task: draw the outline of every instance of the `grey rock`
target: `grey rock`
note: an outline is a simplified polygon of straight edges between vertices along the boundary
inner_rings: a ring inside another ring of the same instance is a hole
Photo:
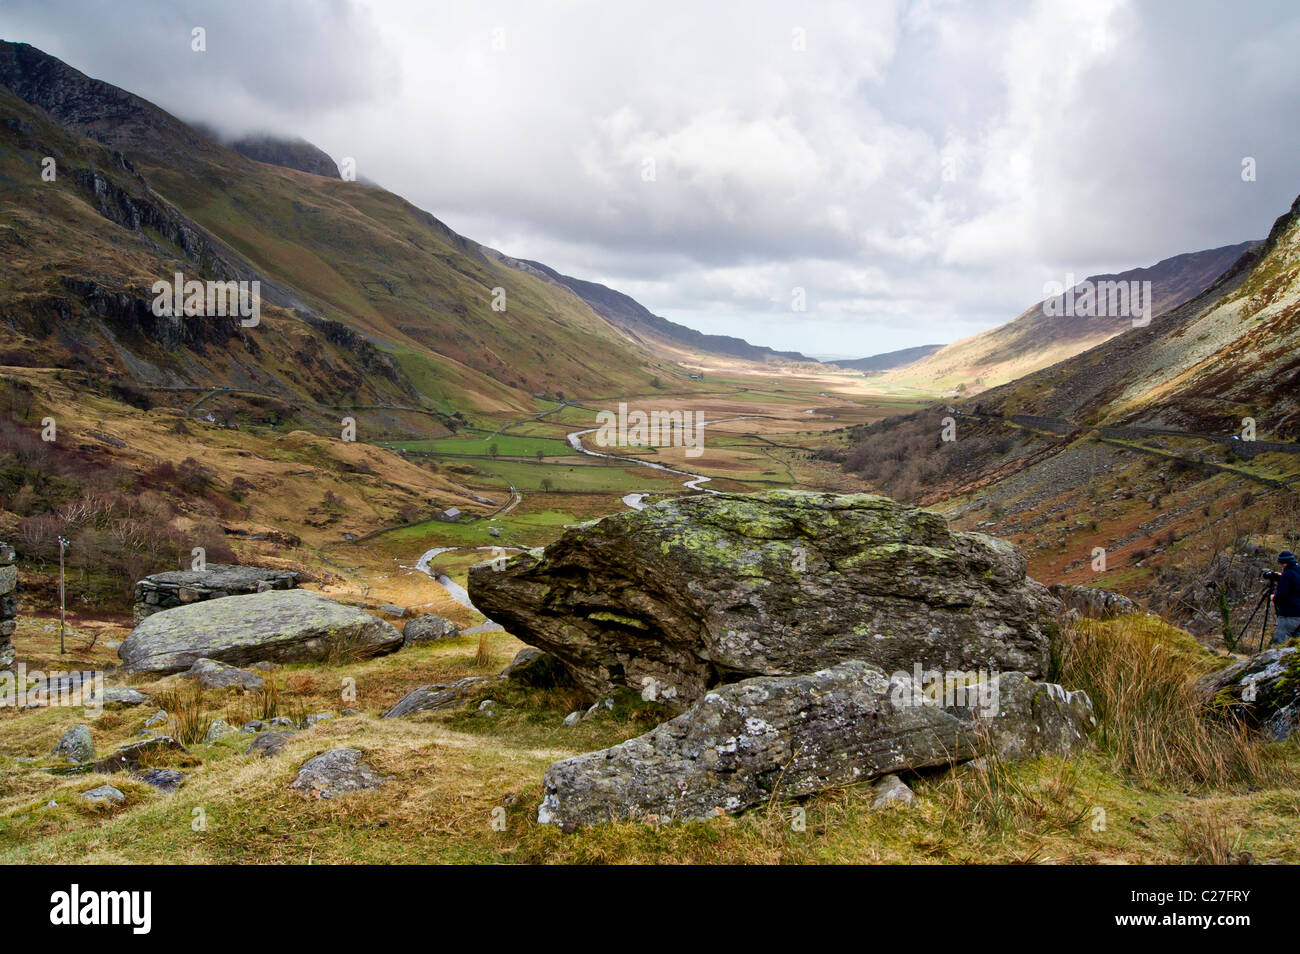
[[[203,740],[204,742],[209,744],[215,742],[228,735],[235,734],[239,731],[221,719],[216,719],[211,722]]]
[[[891,774],[880,779],[872,786],[875,794],[870,810],[877,811],[894,806],[912,806],[917,799],[911,788],[896,775]]]
[[[266,723],[260,720],[250,720],[242,725],[240,731],[251,734],[261,732],[267,728]]]
[[[980,534],[951,531],[941,516],[875,496],[781,491],[748,495],[729,493],[683,497],[571,528],[549,546],[512,556],[498,572],[487,562],[469,569],[469,592],[474,605],[521,640],[555,655],[591,695],[656,685],[658,699],[680,707],[698,699],[715,684],[749,676],[809,673],[848,659],[863,659],[889,671],[911,669],[916,662],[944,670],[1023,671],[1035,677],[1047,671],[1049,641],[1060,606],[1044,586],[1026,577],[1024,557],[1013,544]]]
[[[392,718],[404,716],[423,711],[432,711],[450,709],[465,704],[483,687],[497,681],[495,677],[467,677],[451,684],[432,684],[416,688],[403,697],[396,705],[383,714],[382,718]]]
[[[175,793],[186,778],[185,774],[177,770],[161,768],[147,770],[133,773],[132,777],[149,785],[166,794]]]
[[[582,720],[583,712],[579,711],[574,711],[567,715],[563,721],[564,726],[571,727],[577,725]]]
[[[292,719],[282,716],[276,716],[266,721],[266,725],[271,728],[293,730],[299,728]]]
[[[302,728],[310,728],[316,725],[334,719],[333,713],[316,713],[308,715],[304,720]]]
[[[148,718],[144,724],[144,728],[151,728],[166,723],[169,717],[166,711],[159,709],[156,713]]]
[[[88,726],[80,724],[67,730],[62,736],[52,752],[53,756],[72,763],[83,763],[92,761],[95,756],[94,746]]]
[[[105,687],[101,696],[96,696],[92,699],[106,707],[119,707],[151,704],[153,700],[146,694],[137,690],[126,687]]]
[[[403,630],[403,645],[408,646],[433,641],[454,638],[460,635],[459,627],[452,621],[433,614],[427,614],[408,621]]]
[[[489,715],[494,715],[498,705],[496,701],[491,699],[485,699],[480,702],[477,711],[482,714]]]
[[[208,564],[204,570],[171,571],[152,575],[137,583],[135,593],[135,618],[138,622],[157,612],[180,605],[265,591],[269,589],[284,590],[291,589],[297,585],[298,573],[254,567],[218,564]]]
[[[95,804],[121,804],[125,802],[125,795],[115,787],[106,784],[82,793],[82,798],[88,802]]]
[[[384,604],[379,607],[379,611],[386,615],[398,618],[403,618],[407,613],[407,608],[393,604]]]
[[[768,802],[773,796],[798,797],[896,772],[950,764],[976,757],[987,744],[1007,758],[1064,753],[1083,741],[1096,722],[1086,694],[1034,681],[1020,672],[991,677],[980,692],[946,707],[941,699],[928,699],[922,685],[903,671],[890,675],[864,661],[850,661],[815,673],[782,677],[756,677],[710,691],[689,710],[644,735],[608,749],[553,763],[546,773],[538,821],[570,829],[604,821],[630,819],[703,819]]]
[[[248,748],[245,754],[259,753],[264,757],[270,757],[280,754],[288,740],[297,733],[289,731],[279,731],[275,732],[266,732],[258,735]]]
[[[259,675],[209,658],[200,658],[183,674],[196,680],[203,689],[221,689],[234,687],[244,691],[255,691],[264,688],[264,681]]]
[[[117,651],[128,670],[164,673],[183,672],[203,657],[240,667],[259,660],[298,661],[323,661],[338,653],[360,658],[390,652],[401,646],[402,635],[389,624],[368,613],[305,590],[273,591],[230,597],[170,609],[144,618]]]
[[[357,749],[347,748],[336,748],[318,755],[303,764],[295,780],[289,787],[316,799],[330,799],[358,791],[377,788],[387,780],[363,761],[363,753]]]

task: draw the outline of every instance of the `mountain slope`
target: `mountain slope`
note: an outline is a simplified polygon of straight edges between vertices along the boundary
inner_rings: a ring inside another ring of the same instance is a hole
[[[874,355],[858,359],[838,360],[830,362],[840,367],[867,372],[884,371],[910,365],[934,354],[946,346],[937,344],[912,347]]]
[[[892,371],[885,379],[892,383],[926,389],[952,389],[959,385],[993,387],[1051,365],[1086,350],[1132,327],[1131,318],[1125,315],[1105,317],[1066,317],[1046,315],[1043,302],[1039,302],[1006,324],[953,343],[916,362]],[[1138,268],[1115,274],[1091,276],[1087,281],[1151,281],[1151,315],[1157,315],[1197,296],[1257,242],[1248,242],[1214,249],[1174,256],[1144,268]]]
[[[387,191],[255,162],[214,142],[141,98],[88,77],[29,46],[0,42],[0,82],[41,111],[7,102],[6,114],[19,118],[0,129],[0,145],[13,168],[1,196],[15,240],[47,250],[40,271],[26,270],[13,258],[0,266],[6,311],[28,315],[20,348],[53,359],[68,342],[32,316],[59,300],[73,314],[98,314],[106,305],[134,315],[138,349],[119,340],[80,340],[77,350],[105,370],[156,385],[160,379],[257,387],[280,392],[329,391],[336,397],[374,398],[375,388],[417,397],[441,409],[533,410],[532,392],[577,395],[641,390],[668,367],[611,327],[568,289],[502,264],[436,219]],[[191,365],[195,353],[158,355],[160,331],[147,318],[150,285],[177,271],[189,277],[259,279],[273,308],[266,325],[314,340],[307,353],[338,339],[330,367],[370,363],[391,370],[391,385],[369,380],[363,367],[341,382],[315,381],[318,369],[271,368],[303,352],[302,345],[258,349],[261,337],[244,329],[238,350]],[[56,183],[40,182],[39,163],[46,154],[58,157],[60,174]],[[32,212],[51,200],[66,205],[69,217],[54,222]],[[597,365],[585,359],[597,339],[605,359]],[[83,232],[74,243],[64,231],[74,220]],[[97,150],[75,134],[88,136],[108,147]]]
[[[629,296],[601,284],[566,276],[539,262],[520,260],[522,265],[535,269],[554,281],[570,289],[610,322],[638,339],[755,361],[775,360],[813,361],[798,352],[785,352],[751,344],[743,339],[725,335],[707,334],[655,315]]]

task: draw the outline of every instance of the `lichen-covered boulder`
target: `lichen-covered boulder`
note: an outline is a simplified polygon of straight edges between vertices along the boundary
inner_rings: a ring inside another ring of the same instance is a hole
[[[873,495],[782,492],[688,496],[572,528],[549,546],[470,568],[469,591],[474,605],[517,637],[556,656],[591,695],[601,696],[622,685],[677,707],[698,699],[712,686],[750,676],[809,673],[848,659],[862,659],[887,669],[937,668],[1046,673],[1049,637],[1060,605],[1040,584],[1026,577],[1024,557],[1013,545],[984,535],[951,531],[942,517]]]
[[[401,646],[402,635],[392,626],[369,613],[306,590],[273,590],[255,594],[227,597],[161,611],[141,621],[117,651],[128,670],[167,673],[188,671],[201,657],[240,667],[263,659],[281,662],[313,661],[370,656],[393,651]]]
[[[417,687],[406,694],[391,708],[382,714],[381,718],[396,718],[426,711],[439,711],[458,707],[467,703],[479,692],[497,681],[502,677],[470,676],[449,684],[434,684]]]
[[[546,773],[538,821],[569,829],[601,822],[636,819],[673,820],[703,819],[768,802],[773,796],[797,797],[901,771],[951,764],[993,751],[1008,759],[1067,753],[1096,726],[1087,694],[1032,680],[1021,673],[1006,673],[962,690],[936,693],[907,673],[888,675],[866,662],[850,661],[813,674],[786,677],[756,677],[710,691],[688,711],[641,736],[610,748],[553,763]]]
[[[1293,646],[1283,646],[1270,649],[1240,661],[1220,671],[1204,676],[1198,683],[1198,688],[1208,704],[1218,711],[1227,713],[1276,741],[1284,741],[1300,731],[1300,650]]]

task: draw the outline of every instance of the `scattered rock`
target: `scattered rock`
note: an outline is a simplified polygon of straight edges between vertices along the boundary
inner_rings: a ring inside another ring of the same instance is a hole
[[[574,711],[565,717],[563,724],[568,727],[576,726],[582,719],[583,715],[583,711]]]
[[[453,622],[440,616],[429,614],[409,620],[403,630],[403,645],[407,646],[445,639],[454,638],[460,635],[459,627]]]
[[[178,790],[186,777],[184,773],[173,769],[160,768],[147,770],[134,773],[131,777],[146,783],[164,793],[171,794]]]
[[[297,724],[290,718],[283,716],[276,716],[266,721],[266,725],[271,728],[293,730],[298,728]]]
[[[125,802],[125,795],[115,787],[106,784],[82,793],[82,799],[93,804],[121,804]]]
[[[1096,723],[1086,694],[1034,681],[1020,672],[991,677],[979,693],[969,692],[965,705],[940,706],[913,677],[900,673],[890,677],[869,662],[849,661],[812,674],[780,677],[756,677],[709,691],[693,708],[642,736],[613,747],[553,763],[546,773],[538,821],[569,829],[605,821],[653,817],[661,819],[701,819],[763,803],[775,796],[796,797],[896,772],[950,764],[976,757],[987,742],[1008,758],[1070,751]]]
[[[240,731],[246,733],[259,733],[267,728],[266,723],[260,720],[250,720],[242,725]]]
[[[911,788],[896,775],[891,774],[880,779],[872,786],[875,796],[870,807],[872,811],[882,810],[893,806],[912,806],[917,799]]]
[[[303,764],[295,780],[289,787],[316,799],[331,799],[357,791],[379,787],[387,780],[362,761],[363,753],[357,749],[347,748],[336,748],[318,755]]]
[[[407,615],[408,610],[404,607],[392,604],[384,604],[378,607],[379,611],[387,615],[400,619]]]
[[[571,528],[549,546],[512,556],[498,572],[487,562],[469,570],[469,593],[476,607],[521,639],[556,656],[591,695],[603,695],[620,686],[639,692],[655,686],[657,698],[681,707],[699,699],[711,686],[749,676],[809,673],[857,658],[886,669],[911,671],[915,662],[944,670],[1022,671],[1035,676],[1047,672],[1049,639],[1060,605],[1043,586],[1025,576],[1025,558],[1014,545],[982,534],[951,531],[942,517],[876,496],[780,491],[747,495],[730,493],[682,497]]]
[[[72,763],[83,763],[92,761],[95,756],[94,746],[88,726],[80,724],[67,730],[62,736],[52,752],[52,756],[59,758]]]
[[[156,713],[148,718],[144,724],[144,728],[151,728],[166,723],[169,717],[167,711],[159,709]]]
[[[423,711],[445,710],[465,704],[482,688],[496,681],[496,677],[471,676],[450,684],[434,684],[416,688],[403,697],[396,705],[383,714],[382,718],[392,718],[404,716]]]
[[[330,713],[316,713],[307,716],[303,722],[303,727],[308,729],[316,725],[333,719],[334,715]]]
[[[511,662],[502,671],[500,675],[515,682],[535,688],[546,688],[567,687],[575,684],[569,672],[555,656],[534,647],[529,646],[519,651]]]
[[[391,625],[366,612],[305,590],[272,591],[222,598],[199,605],[187,605],[157,613],[143,620],[117,650],[128,670],[167,673],[182,672],[204,657],[239,667],[259,660],[298,661],[324,661],[339,653],[360,658],[390,652],[401,646],[402,636]]]
[[[183,674],[196,680],[203,689],[220,689],[236,687],[243,691],[255,691],[264,688],[263,679],[256,674],[209,658],[200,658]]]
[[[280,754],[288,740],[297,733],[289,731],[279,731],[277,732],[266,732],[258,735],[247,749],[245,754],[261,753],[265,758]]]
[[[477,711],[482,714],[489,715],[494,715],[497,707],[496,701],[491,699],[486,699],[480,702]]]

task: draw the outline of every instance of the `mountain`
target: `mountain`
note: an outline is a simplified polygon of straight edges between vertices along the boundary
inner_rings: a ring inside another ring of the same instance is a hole
[[[930,390],[952,390],[963,384],[973,390],[1000,385],[1084,351],[1132,327],[1132,320],[1127,314],[1104,317],[1069,317],[1046,314],[1046,300],[1039,302],[1008,323],[948,345],[915,362],[894,370],[884,378],[890,383]],[[1150,266],[1112,274],[1090,276],[1085,283],[1151,281],[1150,313],[1155,316],[1198,296],[1243,254],[1259,242],[1245,242],[1214,249],[1177,255]]]
[[[777,351],[765,346],[753,345],[743,339],[725,335],[707,334],[655,315],[629,296],[601,284],[566,276],[539,262],[520,260],[523,265],[536,270],[557,283],[571,290],[612,323],[640,340],[653,344],[681,347],[760,362],[771,359],[810,362],[814,360],[796,352]]]
[[[256,161],[335,179],[341,179],[337,165],[332,158],[313,144],[300,138],[286,139],[268,135],[242,137],[227,143],[233,150]]]
[[[946,346],[939,344],[932,344],[907,348],[858,359],[836,360],[829,362],[840,367],[867,372],[878,372],[909,365],[931,355]]]
[[[27,44],[0,42],[0,94],[6,119],[0,130],[0,241],[7,253],[0,265],[0,307],[14,332],[5,343],[8,362],[79,367],[95,375],[143,386],[228,385],[322,403],[415,403],[451,412],[535,410],[534,393],[578,395],[644,391],[651,379],[672,366],[614,328],[570,289],[513,267],[391,192],[250,159],[214,141],[138,96],[89,77]],[[178,273],[204,280],[260,280],[266,311],[260,329],[245,329],[230,321],[175,323],[151,315],[151,284]],[[41,181],[41,162],[48,155],[59,163],[56,182]],[[601,341],[602,362],[586,361],[593,339]],[[273,149],[261,155],[292,164],[300,159]]]
[[[1124,423],[1169,426],[1187,430],[1231,432],[1241,429],[1240,417],[1258,416],[1262,430],[1292,441],[1300,435],[1300,197],[1285,214],[1277,219],[1263,243],[1252,245],[1207,290],[1141,328],[1132,328],[1091,350],[983,395],[979,404],[986,410],[1062,417],[1094,424]]]

